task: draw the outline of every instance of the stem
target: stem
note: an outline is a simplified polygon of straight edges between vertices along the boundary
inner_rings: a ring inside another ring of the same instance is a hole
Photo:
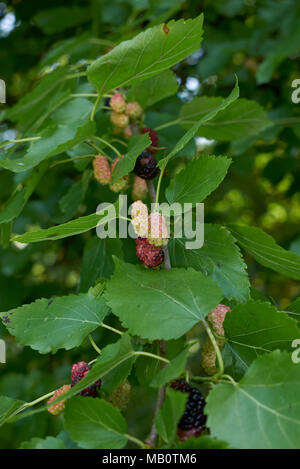
[[[128,144],[125,142],[119,139],[114,139],[110,141],[112,142],[110,143],[115,142],[117,142],[121,144],[126,147],[128,147]]]
[[[74,93],[76,94],[71,94],[70,96],[71,98],[78,97],[96,97],[99,95],[96,93]]]
[[[154,198],[155,204],[155,210],[156,210],[159,203],[159,198],[161,185],[163,174],[165,169],[165,165],[163,168],[161,168],[160,172],[157,186],[156,197]]]
[[[158,414],[163,404],[165,395],[165,385],[159,388],[158,394],[155,411],[152,423],[150,434],[146,441],[149,446],[153,448],[156,446],[157,436],[158,436],[156,427],[155,422],[156,417]],[[152,180],[147,180],[147,185],[150,197],[151,202],[155,204],[155,209],[158,204],[158,200],[159,194],[156,194],[155,188],[153,184]],[[171,269],[171,265],[168,248],[166,245],[163,249],[164,253],[164,269],[169,270]],[[160,349],[161,353],[165,354],[166,348],[166,342],[162,340],[160,343]],[[162,170],[159,178],[161,179],[162,175]]]
[[[164,401],[165,393],[165,386],[162,386],[158,391],[158,395],[154,414],[153,421],[149,437],[147,438],[146,443],[147,444],[152,448],[154,448],[156,444],[157,436],[157,432],[155,422],[155,420],[161,408]]]
[[[38,403],[53,396],[54,395],[56,391],[52,391],[52,392],[46,394],[38,398],[33,401],[24,404],[9,416],[9,418],[12,418],[23,411],[32,406],[33,406]]]
[[[154,128],[155,131],[161,130],[168,127],[178,124],[181,122],[179,119],[175,119],[177,120],[171,121],[161,125]]]
[[[205,320],[203,318],[203,323],[205,327],[207,333],[211,341],[216,352],[216,356],[217,356],[219,367],[219,371],[217,374],[217,376],[223,375],[224,371],[224,365],[221,353],[214,336],[209,326]]]
[[[99,94],[95,102],[91,113],[90,120],[93,121],[94,119],[97,108],[98,105],[101,98],[101,97]]]
[[[204,381],[215,382],[216,380],[217,379],[213,376],[209,377],[191,376],[190,379],[191,381],[200,382]]]
[[[105,324],[103,322],[99,325],[102,327],[107,329],[120,335],[122,335],[125,333],[120,331],[119,330],[114,328],[110,326]]]
[[[103,139],[97,136],[94,136],[92,137],[98,140],[103,143],[114,151],[119,158],[121,158],[121,155],[119,151],[110,143]]]
[[[141,351],[137,351],[133,353],[136,355],[141,355],[151,357],[164,362],[168,364],[171,362],[167,359],[158,355],[147,352]]]
[[[31,137],[20,139],[13,140],[7,141],[6,142],[1,144],[0,147],[0,148],[4,147],[9,144],[21,143],[31,141],[39,140],[41,137],[37,136],[39,137]]]
[[[35,400],[25,404],[24,405],[23,407],[24,409],[32,406],[44,400],[49,398],[55,394],[56,390],[55,390],[36,399]]]
[[[154,185],[152,181],[153,180],[146,180],[146,182],[148,189],[149,194],[151,202],[154,203],[156,202],[156,193]]]
[[[72,74],[66,76],[65,79],[71,79],[83,76],[86,76],[86,72],[81,72]]]
[[[90,333],[88,337],[89,339],[91,344],[97,353],[100,355],[102,354],[101,350],[99,348],[92,337]]]
[[[237,384],[235,380],[229,375],[227,374],[225,374],[221,377],[226,378],[227,378],[231,384],[234,384],[232,385],[237,386]]]
[[[78,160],[95,157],[95,154],[87,154],[89,155],[84,155],[76,157],[66,159],[57,161],[57,162],[52,163],[50,167],[52,167],[56,166],[60,164],[67,163]]]
[[[89,42],[93,44],[104,45],[111,46],[115,46],[115,45],[112,41],[106,40],[96,38],[92,38],[88,40],[90,41]]]
[[[140,448],[145,449],[145,444],[140,440],[130,435],[126,434],[123,436],[127,437],[127,439],[137,444]]]

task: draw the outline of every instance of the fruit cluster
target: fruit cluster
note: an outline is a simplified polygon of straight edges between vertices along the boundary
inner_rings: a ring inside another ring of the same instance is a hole
[[[190,386],[184,379],[170,382],[170,386],[174,389],[184,393],[187,393],[188,395],[185,411],[180,420],[178,424],[177,433],[181,441],[185,441],[187,439],[192,436],[196,437],[200,436],[204,429],[205,429],[206,417],[204,413],[205,400],[201,393],[198,389]]]
[[[94,176],[97,181],[103,185],[110,185],[109,188],[114,192],[125,192],[129,186],[129,175],[124,176],[118,180],[114,184],[110,184],[113,170],[118,162],[120,161],[120,157],[116,158],[113,162],[111,166],[106,156],[104,155],[95,155],[93,162]],[[121,154],[121,158],[125,157]]]
[[[115,128],[114,133],[117,134],[123,134],[125,139],[130,139],[133,134],[130,123],[135,123],[142,118],[143,114],[143,110],[138,102],[127,102],[124,96],[121,92],[117,92],[110,99],[109,103],[111,110],[110,117],[111,121]]]
[[[132,204],[131,215],[131,222],[137,236],[136,241],[136,252],[137,256],[144,265],[151,268],[158,267],[164,260],[164,255],[162,247],[167,245],[169,235],[164,216],[157,212],[154,212],[148,215],[148,208],[140,199]]]
[[[54,395],[46,402],[49,404],[56,400],[59,397],[67,392],[87,375],[91,368],[89,364],[85,361],[81,361],[72,365],[71,374],[71,384],[65,385],[55,391]],[[101,386],[101,380],[98,380],[86,388],[82,390],[79,394],[85,397],[97,397],[99,390]],[[62,400],[57,403],[49,407],[48,410],[52,415],[58,415],[64,410],[65,406],[65,400]]]

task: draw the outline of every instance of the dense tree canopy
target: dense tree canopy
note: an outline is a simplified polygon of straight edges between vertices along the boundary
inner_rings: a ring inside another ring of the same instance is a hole
[[[300,3],[296,0],[203,0],[74,0],[63,3],[56,0],[16,0],[0,3],[0,77],[6,84],[6,104],[0,104],[0,339],[6,342],[6,364],[0,362],[0,448],[114,448],[143,446],[144,442],[160,447],[237,448],[299,448],[300,430],[299,396],[300,368],[292,361],[293,341],[299,339],[300,219]],[[137,258],[134,238],[98,239],[95,229],[102,215],[95,212],[102,201],[117,205],[119,192],[127,194],[130,203],[141,197],[148,206],[153,201],[152,189],[161,203],[205,203],[204,245],[199,249],[185,249],[183,240],[171,237],[167,247],[153,244]],[[207,425],[198,439],[184,443],[178,430],[187,400],[187,394],[167,384],[182,377],[201,390],[206,400]],[[68,392],[65,412],[57,418],[50,414],[44,404],[57,388],[70,383],[70,367],[81,360],[93,366]],[[137,168],[137,157],[147,150],[154,180],[138,187],[135,174],[144,175],[144,168]],[[206,316],[220,303],[228,306],[220,335]],[[76,395],[91,386],[101,378],[100,400]],[[127,408],[116,409],[115,395],[132,388]],[[208,346],[215,354],[211,374],[202,359]],[[89,439],[79,428],[91,425]],[[152,422],[157,401],[159,413]],[[149,440],[151,425],[155,435]],[[156,397],[166,395],[163,403]]]

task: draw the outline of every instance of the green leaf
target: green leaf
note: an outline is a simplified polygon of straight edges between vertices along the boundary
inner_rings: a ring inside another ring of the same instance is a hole
[[[25,183],[24,186],[18,187],[15,193],[11,197],[7,203],[5,207],[0,213],[0,223],[7,223],[17,218],[22,211],[28,200],[48,168],[48,163],[44,163],[34,170]]]
[[[98,59],[90,65],[87,71],[88,80],[96,87],[101,95],[113,89],[126,86],[132,83],[137,83],[154,76],[171,67],[199,48],[202,40],[202,31],[203,15],[194,19],[171,21],[167,25],[161,25],[153,27],[139,34],[131,40],[122,42],[108,53]]]
[[[6,396],[0,396],[0,426],[4,424],[7,419],[18,409],[24,404],[24,401],[17,400]]]
[[[89,294],[81,294],[77,296],[73,295],[52,299],[40,299],[30,304],[22,306],[5,313],[1,313],[0,316],[10,333],[17,338],[18,342],[23,345],[27,345],[41,353],[54,353],[59,349],[63,348],[67,350],[80,345],[87,335],[98,327],[108,311],[107,307],[104,300],[101,296],[96,296]]]
[[[136,160],[139,155],[151,144],[151,140],[148,133],[141,135],[133,136],[130,140],[128,147],[128,151],[124,157],[117,163],[114,169],[112,174],[111,183],[114,184],[118,180],[132,171],[135,165]]]
[[[45,129],[40,134],[41,139],[31,142],[28,150],[22,158],[16,158],[12,159],[8,157],[0,160],[0,167],[2,167],[17,173],[25,171],[36,166],[42,161],[66,151],[93,135],[95,130],[95,123],[91,121],[84,123],[81,121],[68,124],[53,124]]]
[[[87,190],[92,173],[90,170],[86,170],[83,174],[80,180],[72,184],[64,196],[60,199],[59,204],[61,211],[66,215],[65,219],[71,219],[76,213],[81,203],[82,203]]]
[[[184,350],[168,364],[163,368],[161,368],[159,372],[155,375],[150,385],[158,388],[162,386],[176,378],[177,378],[184,372],[186,363],[189,353],[189,349],[187,348]]]
[[[145,109],[151,106],[157,102],[175,94],[178,91],[179,85],[176,78],[174,74],[171,70],[167,70],[157,75],[146,80],[141,83],[138,83],[132,86],[127,96],[127,101],[135,101],[139,102],[141,106]]]
[[[126,437],[127,425],[125,419],[117,409],[111,404],[102,399],[96,399],[88,397],[83,397],[79,396],[66,403],[65,418],[65,422],[66,428],[72,439],[78,443],[82,448],[89,449],[114,449],[123,448],[127,442],[127,435]]]
[[[152,382],[156,375],[161,369],[161,361],[148,356],[139,356],[136,362],[135,366],[136,374],[140,384],[147,386]],[[156,355],[160,355],[160,347],[158,342],[154,342],[153,344],[146,344],[143,350],[146,352],[151,353]]]
[[[300,297],[297,298],[297,299],[288,306],[285,309],[289,315],[299,321],[300,319]]]
[[[179,267],[191,267],[196,270],[200,270],[204,275],[209,275],[219,285],[222,290],[224,297],[228,299],[235,299],[238,301],[246,301],[249,297],[249,282],[246,270],[246,266],[233,236],[229,233],[227,229],[219,225],[204,224],[204,245],[199,249],[185,249],[186,238],[174,238],[169,240],[169,250],[171,258],[172,266]]]
[[[87,243],[84,250],[82,265],[80,276],[80,281],[79,292],[86,292],[95,282],[99,278],[109,278],[113,272],[114,268],[113,255],[115,255],[122,260],[124,256],[123,253],[121,240],[108,238],[100,239],[96,237],[91,237]]]
[[[300,279],[300,256],[295,253],[288,251],[277,245],[273,238],[269,235],[263,232],[260,228],[254,227],[234,225],[228,225],[233,235],[241,246],[253,256],[260,264],[286,276],[293,279],[298,280]]]
[[[48,109],[49,104],[57,94],[59,88],[61,88],[67,70],[63,67],[57,67],[54,71],[43,76],[39,82],[30,93],[28,93],[13,106],[9,109],[5,111],[5,118],[17,122],[21,128],[25,129],[29,128],[36,123],[43,114],[45,114],[45,109]]]
[[[258,355],[278,349],[285,350],[283,349],[291,350],[291,344],[293,340],[300,337],[300,333],[296,321],[288,317],[286,313],[278,311],[268,303],[256,302],[251,300],[246,303],[238,305],[226,314],[224,323],[225,335],[231,345],[244,363],[248,365],[255,360]]]
[[[295,17],[296,23],[294,27],[289,27],[288,32],[284,37],[280,37],[276,45],[271,48],[271,52],[267,55],[265,59],[260,65],[256,74],[257,82],[260,85],[266,83],[270,81],[274,72],[284,59],[295,54],[299,53],[300,31],[299,24]]]
[[[102,379],[101,390],[109,395],[111,393],[123,383],[130,373],[134,362],[137,357],[133,356],[118,364],[118,366],[112,368]],[[100,370],[103,364],[113,361],[119,356],[120,350],[120,341],[117,341],[116,343],[108,345],[102,350],[102,354],[97,360],[94,366],[94,372],[98,369]],[[128,346],[128,350],[131,354],[131,344],[129,340]],[[153,358],[152,361],[156,361]]]
[[[51,114],[51,120],[58,124],[65,125],[70,124],[75,122],[86,121],[89,117],[93,108],[93,103],[85,98],[78,97],[73,99],[69,99],[64,105],[62,105]]]
[[[155,272],[146,270],[140,266],[131,265],[115,259],[116,268],[112,277],[107,283],[107,288],[105,295],[108,304],[112,309],[113,313],[119,317],[125,327],[129,329],[131,334],[152,340],[157,339],[170,339],[180,337],[208,314],[220,301],[222,297],[221,291],[213,281],[202,274],[191,269],[175,269]]]
[[[184,412],[187,399],[187,394],[176,391],[170,388],[166,388],[166,397],[163,404],[161,409],[157,415],[155,419],[155,425],[158,433],[163,440],[171,447],[176,435],[177,425],[180,419]]]
[[[256,359],[238,385],[226,384],[219,384],[212,389],[208,396],[205,412],[208,416],[207,425],[210,429],[211,435],[217,438],[227,440],[232,447],[239,449],[300,449],[300,396],[295,390],[300,384],[300,367],[292,362],[290,353],[275,351],[270,354],[266,354]]]
[[[12,226],[12,222],[8,222],[10,223],[4,223],[0,225],[0,245],[4,246],[2,247],[7,247],[9,244],[11,233]]]
[[[233,102],[239,97],[239,91],[238,82],[236,78],[235,88],[231,92],[229,96],[221,101],[220,104],[200,118],[186,133],[177,143],[173,149],[166,157],[159,161],[158,166],[161,168],[165,168],[170,159],[174,156],[186,146],[189,142],[197,133],[200,127],[200,126],[214,118],[219,112],[225,109]]]
[[[205,435],[200,437],[196,438],[193,437],[188,439],[187,440],[176,445],[177,450],[178,449],[227,449],[229,445],[226,441],[224,441],[218,440],[207,435]]]
[[[90,230],[94,228],[99,224],[105,224],[109,221],[115,219],[115,215],[113,218],[105,214],[107,213],[105,209],[100,212],[88,215],[84,217],[81,217],[63,224],[51,227],[47,229],[42,229],[31,232],[28,232],[21,235],[15,235],[12,240],[24,243],[28,243],[46,241],[61,239],[67,237],[76,235]]]
[[[108,388],[114,389],[116,387],[126,378],[126,367],[121,366],[128,361],[131,363],[128,367],[129,373],[132,365],[132,359],[135,358],[135,353],[132,347],[130,335],[124,333],[119,341],[106,347],[95,363],[92,368],[86,376],[70,390],[59,399],[56,401],[68,399],[77,394],[81,391],[95,382],[96,380],[108,377]]]
[[[227,109],[220,112],[211,120],[203,124],[199,130],[198,135],[211,139],[215,139],[221,141],[230,141],[247,138],[257,134],[272,123],[268,118],[266,113],[256,102],[244,99],[239,99],[227,106]],[[188,129],[195,124],[204,113],[210,111],[219,106],[221,98],[196,97],[189,103],[183,105],[179,115],[179,121],[184,128]]]
[[[49,35],[59,33],[67,29],[80,25],[89,21],[91,16],[91,12],[90,8],[86,8],[74,7],[71,8],[61,7],[56,8],[48,9],[40,11],[34,16],[32,20],[34,24],[38,26],[45,34]]]
[[[187,203],[192,203],[194,204],[202,202],[212,191],[216,189],[225,177],[231,162],[232,161],[225,156],[220,156],[216,157],[211,155],[203,155],[189,162],[185,169],[184,169],[172,179],[170,184],[166,190],[166,198],[170,204],[177,202],[182,204]]]
[[[33,438],[29,441],[23,442],[20,447],[20,449],[66,449],[64,444],[63,441],[57,438],[51,437],[53,436],[49,436],[44,439],[38,438]]]

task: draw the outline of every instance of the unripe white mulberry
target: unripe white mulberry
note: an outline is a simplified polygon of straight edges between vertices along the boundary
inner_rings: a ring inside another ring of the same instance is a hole
[[[169,236],[164,216],[157,212],[154,212],[149,215],[148,220],[149,226],[148,239],[149,243],[159,247],[164,246],[168,244],[168,240]]]
[[[110,102],[109,102],[112,109],[114,111],[118,113],[122,113],[125,111],[126,107],[126,102],[123,96],[120,92],[117,92],[111,97]]]
[[[106,156],[102,155],[96,155],[93,161],[94,176],[97,181],[104,185],[109,183],[111,179],[111,171],[108,160],[107,160]]]

